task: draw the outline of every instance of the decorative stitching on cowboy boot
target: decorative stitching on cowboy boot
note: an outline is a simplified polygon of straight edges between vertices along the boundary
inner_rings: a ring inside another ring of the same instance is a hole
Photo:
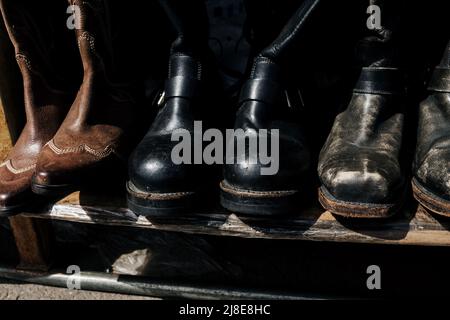
[[[30,59],[25,55],[23,54],[18,53],[17,55],[16,53],[16,61],[19,62],[24,62],[26,67],[29,71],[34,72],[33,68],[32,67]]]
[[[95,39],[95,37],[88,32],[86,31],[85,31],[79,36],[78,41],[78,46],[80,49],[81,45],[81,40],[85,40],[89,43],[89,47],[91,51],[95,54],[96,54]]]
[[[0,163],[0,167],[5,167],[12,173],[16,175],[24,173],[35,169],[36,168],[36,164],[30,165],[30,166],[19,169],[14,168],[14,167],[11,160],[8,160],[1,164]]]
[[[78,40],[78,44],[79,48],[81,46],[81,42],[82,40],[86,40],[89,44],[89,48],[93,55],[98,59],[99,63],[103,66],[103,60],[96,50],[96,43],[95,45],[96,40],[94,36],[90,33],[86,31],[79,36]],[[123,90],[119,90],[118,93],[112,96],[116,101],[121,102],[130,102],[134,103],[135,102],[130,93],[128,93]],[[122,85],[114,83],[105,75],[106,79],[108,85],[117,89],[118,88],[122,86]]]
[[[112,145],[107,146],[102,150],[96,150],[84,144],[77,147],[73,147],[67,148],[62,149],[57,146],[56,145],[53,139],[47,143],[47,145],[55,154],[60,155],[68,154],[73,153],[77,153],[86,152],[98,158],[105,158],[112,154],[115,154],[119,156],[115,149],[114,149]]]

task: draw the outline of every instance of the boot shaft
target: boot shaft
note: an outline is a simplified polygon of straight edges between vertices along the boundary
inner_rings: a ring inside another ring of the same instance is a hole
[[[60,13],[65,12],[66,8],[63,3],[59,2],[52,6],[45,6],[38,2],[26,0],[0,0],[0,7],[3,20],[10,39],[14,47],[17,61],[25,81],[29,81],[32,75],[39,76],[44,79],[51,88],[61,90],[69,90],[74,88],[79,78],[79,73],[77,74],[78,65],[73,58],[76,57],[75,48],[68,39],[69,31],[66,27],[65,15]]]
[[[107,72],[112,77],[114,73],[114,61],[112,45],[111,25],[109,8],[107,2],[103,0],[68,0],[69,4],[75,7],[75,11],[76,27],[75,31],[83,66],[85,76],[89,74]]]
[[[450,93],[450,41],[445,49],[445,50],[440,63],[434,70],[432,75],[430,81],[428,88],[431,92],[433,92],[448,94]]]
[[[198,59],[203,59],[208,50],[209,24],[206,8],[206,3],[202,0],[192,0],[188,1],[182,0],[159,0],[159,2],[171,24],[172,29],[175,33],[175,39],[172,43],[171,53],[188,55]]]
[[[97,0],[68,0],[69,5],[74,6],[75,13],[79,13],[79,17],[75,15],[76,26],[75,33],[85,77],[89,77],[93,75],[105,78],[112,84],[131,85],[136,87],[150,74],[152,78],[157,68],[158,72],[160,65],[159,60],[164,57],[167,50],[168,44],[160,39],[161,9],[156,3],[145,3],[137,0],[133,0],[125,6],[119,1]]]
[[[38,2],[26,0],[1,0],[0,7],[4,23],[15,52],[15,56],[23,79],[24,99],[24,104],[27,123],[25,136],[29,137],[32,141],[40,141],[45,132],[54,132],[65,114],[76,87],[79,77],[77,71],[79,64],[75,63],[76,46],[70,45],[64,14],[59,14],[65,12],[65,6],[59,2],[55,6],[47,7]]]
[[[442,58],[440,65],[439,65],[440,67],[450,69],[450,41],[449,41],[445,49],[445,51]]]

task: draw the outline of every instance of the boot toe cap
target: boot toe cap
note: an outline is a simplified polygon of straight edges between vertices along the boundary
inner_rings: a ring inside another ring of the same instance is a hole
[[[99,157],[83,150],[77,150],[73,152],[61,153],[56,153],[47,146],[45,146],[38,159],[33,179],[33,183],[38,185],[49,186],[69,185],[79,183],[83,176],[89,173],[95,175],[90,178],[91,182],[96,183],[94,176],[100,175],[109,164],[113,159],[113,155],[108,155],[104,157]]]
[[[138,189],[144,192],[155,193],[167,193],[187,191],[193,191],[194,187],[194,181],[197,181],[194,172],[194,165],[185,164],[177,165],[173,163],[170,157],[170,152],[140,152],[139,150],[131,156],[129,163],[129,178],[131,183]]]
[[[349,168],[343,168],[337,169],[333,168],[326,171],[321,177],[322,183],[329,193],[337,199],[342,201],[355,203],[370,204],[389,204],[394,202],[398,196],[399,188],[402,179],[393,175],[389,175],[380,171],[372,171],[356,170]]]
[[[33,178],[33,184],[45,186],[52,186],[63,185],[71,183],[74,176],[76,176],[76,166],[74,163],[81,158],[76,155],[59,155],[55,154],[50,150],[44,149],[39,158],[37,164]]]
[[[18,207],[22,206],[28,202],[31,194],[31,179],[32,171],[27,172],[19,174],[13,174],[5,169],[1,168],[0,171],[0,211],[6,211],[12,208]]]
[[[224,170],[224,180],[230,185],[239,189],[259,191],[272,191],[276,190],[280,191],[287,190],[301,190],[305,184],[309,165],[309,159],[302,157],[295,159],[297,160],[281,161],[278,168],[267,170],[268,167],[260,163],[238,162],[234,164],[225,165]]]

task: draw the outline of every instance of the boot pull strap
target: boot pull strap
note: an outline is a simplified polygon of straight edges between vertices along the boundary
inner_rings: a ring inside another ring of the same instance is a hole
[[[446,92],[450,93],[450,69],[448,68],[437,67],[434,71],[429,84],[428,90],[432,91],[441,92]]]
[[[241,92],[239,102],[240,105],[245,102],[250,101],[256,101],[263,102],[269,104],[275,104],[283,99],[283,89],[279,84],[268,79],[251,79],[246,82],[243,86]]]
[[[359,79],[354,89],[354,93],[370,94],[389,95],[397,95],[405,93],[405,89],[403,85],[403,79],[402,74],[399,69],[393,68],[372,68],[363,68]]]

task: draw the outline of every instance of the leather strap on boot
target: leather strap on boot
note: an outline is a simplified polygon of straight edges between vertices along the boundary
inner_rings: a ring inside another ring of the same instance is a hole
[[[282,100],[283,94],[282,96],[283,91],[281,86],[279,84],[268,79],[251,79],[246,82],[243,87],[240,95],[239,104],[249,101],[256,101],[263,102],[269,104],[274,104]]]
[[[191,77],[181,76],[176,76],[166,81],[165,92],[165,99],[174,98],[183,98],[190,99],[195,98],[200,96],[201,81]]]
[[[428,90],[432,91],[441,92],[450,92],[450,69],[448,68],[436,67],[431,78],[429,85]]]
[[[375,68],[369,67],[367,68],[363,68],[359,79],[354,89],[354,93],[371,94],[388,95],[403,94],[405,91],[403,84],[402,86],[403,81],[401,72],[395,68]]]
[[[192,99],[200,97],[202,94],[203,81],[201,80],[203,71],[200,63],[194,59],[192,57],[180,54],[175,54],[170,57],[169,77],[165,84],[165,89],[163,95],[158,104],[160,106],[164,105],[167,100],[173,98],[177,98]]]

